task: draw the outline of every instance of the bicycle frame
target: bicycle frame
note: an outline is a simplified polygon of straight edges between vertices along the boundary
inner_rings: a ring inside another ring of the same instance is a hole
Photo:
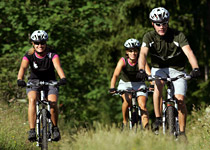
[[[115,93],[116,94],[122,95],[122,94],[126,93],[130,93],[132,97],[131,102],[131,106],[128,106],[129,127],[129,128],[131,131],[136,124],[136,127],[137,129],[139,124],[141,127],[141,129],[143,129],[141,117],[141,110],[138,104],[137,97],[136,95],[138,91],[147,92],[148,89],[146,87],[145,89],[133,90],[134,89],[126,90],[122,90],[122,91],[120,90]]]
[[[49,132],[48,135],[49,133],[48,137],[48,141],[52,141],[51,137],[52,133],[52,122],[50,118],[51,118],[50,107],[50,101],[47,101],[46,94],[45,96],[45,91],[42,89],[40,92],[40,99],[36,101],[36,125],[37,129],[36,127],[37,131],[36,129],[37,135],[37,145],[35,146],[40,146],[41,137],[40,132],[41,134],[40,126],[40,122],[42,118],[41,114],[41,110],[43,109],[47,109],[48,114],[47,118],[49,119],[47,119]],[[40,106],[41,104],[41,108]]]
[[[167,98],[165,101],[163,98],[162,107],[163,105],[162,109],[163,115],[162,113],[163,117],[162,116],[163,124],[162,122],[163,130],[163,134],[167,133],[166,132],[166,112],[169,106],[172,107],[174,107],[178,114],[178,107],[177,100],[173,98],[174,96],[173,91],[174,93],[174,87],[171,81],[170,83],[168,80],[167,85]],[[173,133],[177,135],[179,134],[179,124],[178,115],[175,115],[175,131],[177,133]]]
[[[50,101],[48,101],[45,91],[45,87],[50,85],[53,86],[58,86],[58,82],[55,81],[51,82],[47,82],[41,81],[37,83],[33,83],[31,82],[27,83],[27,87],[32,87],[34,86],[38,87],[39,91],[39,97],[36,102],[36,124],[37,142],[36,146],[41,147],[43,147],[43,141],[45,142],[45,146],[47,150],[48,144],[46,143],[52,141],[52,137],[51,139],[52,133],[52,129],[53,125],[52,123],[50,109],[51,109],[50,105]],[[41,121],[43,121],[43,117],[46,118],[46,124],[48,124],[44,127],[43,123],[41,129]],[[43,116],[44,111],[46,116]],[[45,128],[45,131],[42,129]],[[43,140],[44,138],[46,140]],[[43,136],[43,132],[44,134]]]
[[[178,110],[178,105],[177,101],[174,97],[174,87],[172,82],[177,80],[178,79],[182,78],[186,80],[192,79],[191,78],[191,76],[186,74],[182,74],[174,78],[167,77],[167,78],[156,76],[149,76],[148,79],[149,81],[158,80],[162,80],[166,82],[167,88],[167,99],[162,101],[162,114],[163,112],[162,120],[163,134],[167,133],[166,132],[166,113],[169,107],[173,107],[175,111],[176,114],[174,114],[175,118],[174,117],[175,123],[175,129],[173,134],[176,136],[179,135],[179,127]]]

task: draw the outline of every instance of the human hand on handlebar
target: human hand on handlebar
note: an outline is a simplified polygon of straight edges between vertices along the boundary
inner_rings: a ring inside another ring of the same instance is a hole
[[[138,73],[136,74],[136,78],[141,80],[144,81],[147,77],[147,75],[145,71],[146,70],[140,69]]]
[[[21,87],[25,87],[26,86],[26,82],[24,80],[18,79],[17,81],[17,85]]]
[[[194,78],[197,78],[201,76],[201,73],[199,68],[195,68],[191,71],[190,75]]]
[[[117,89],[115,88],[110,88],[109,91],[111,93],[116,93]]]
[[[62,80],[61,78],[58,84],[61,85],[66,85],[67,81],[66,78],[62,78]]]

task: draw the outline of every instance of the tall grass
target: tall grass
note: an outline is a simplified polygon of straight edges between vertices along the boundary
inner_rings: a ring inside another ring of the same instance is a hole
[[[25,104],[20,105],[18,104],[14,105],[11,107],[6,104],[3,103],[5,102],[0,102],[0,149],[5,150],[25,150],[29,149],[31,150],[35,149],[34,145],[29,143],[27,140],[27,132],[28,128],[27,115],[26,109],[24,107]]]
[[[0,150],[37,150],[41,148],[37,147],[36,148],[36,143],[29,142],[27,139],[28,137],[28,132],[29,128],[27,111],[28,107],[28,103],[20,103],[16,102],[9,105],[6,103],[2,101],[0,101]],[[63,139],[62,142],[57,142],[49,143],[49,149],[52,150],[57,150],[62,149],[63,144],[67,146],[69,136],[67,137],[64,132],[69,133],[64,130],[62,131],[61,131]]]
[[[169,136],[161,133],[159,135],[155,135],[150,131],[137,131],[137,133],[133,131],[127,130],[122,131],[115,125],[102,125],[98,123],[94,123],[93,127],[90,129],[73,129],[69,128],[68,124],[65,123],[62,118],[59,120],[59,124],[61,132],[62,137],[61,141],[57,142],[49,143],[49,150],[129,150],[185,150],[210,150],[210,107],[209,107],[198,110],[194,110],[188,118],[187,125],[187,131],[188,143],[183,142],[175,140]],[[35,143],[28,142],[27,137],[28,136],[27,132],[29,128],[27,116],[27,104],[15,104],[11,107],[6,104],[0,103],[0,150],[33,150],[40,149],[35,146]]]
[[[151,131],[135,132],[127,130],[122,132],[117,127],[113,126],[112,127],[108,126],[101,126],[100,124],[96,124],[94,129],[88,131],[82,130],[73,136],[75,140],[72,144],[70,149],[73,150],[131,150],[187,150],[210,150],[210,107],[209,107],[205,109],[204,108],[198,111],[194,110],[189,118],[190,118],[187,123],[187,129],[186,134],[187,132],[188,143],[185,142],[180,139],[176,140],[172,138],[168,135],[164,135],[160,133],[159,135],[155,135]]]

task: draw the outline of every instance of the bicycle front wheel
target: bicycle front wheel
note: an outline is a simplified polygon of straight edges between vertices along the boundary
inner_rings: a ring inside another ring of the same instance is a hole
[[[169,106],[167,109],[166,116],[166,118],[168,130],[170,134],[174,134],[175,130],[175,108],[173,106]]]
[[[42,145],[41,149],[44,150],[48,150],[48,145],[47,130],[47,110],[46,109],[42,109]]]

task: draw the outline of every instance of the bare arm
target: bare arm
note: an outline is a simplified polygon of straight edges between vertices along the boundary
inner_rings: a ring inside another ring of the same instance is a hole
[[[147,74],[147,75],[151,75],[151,70],[147,62],[146,62],[145,66],[145,70]]]
[[[192,69],[197,68],[199,68],[197,60],[190,46],[188,45],[186,45],[182,47],[182,49],[187,57],[189,61],[190,65],[191,63]]]
[[[19,80],[23,80],[24,78],[25,71],[26,71],[29,65],[29,61],[24,59],[23,58],[21,64],[18,74],[17,79]]]
[[[117,80],[124,65],[125,65],[123,60],[121,58],[118,62],[118,63],[113,74],[111,81],[110,88],[115,88],[115,85]]]
[[[59,57],[57,57],[52,60],[53,62],[53,64],[60,78],[60,79],[65,78],[65,75],[63,70],[61,66]]]
[[[146,63],[148,65],[146,61],[146,59],[149,49],[148,47],[141,47],[140,56],[138,60],[139,68],[140,69],[141,69],[145,70],[145,66],[147,69]]]

